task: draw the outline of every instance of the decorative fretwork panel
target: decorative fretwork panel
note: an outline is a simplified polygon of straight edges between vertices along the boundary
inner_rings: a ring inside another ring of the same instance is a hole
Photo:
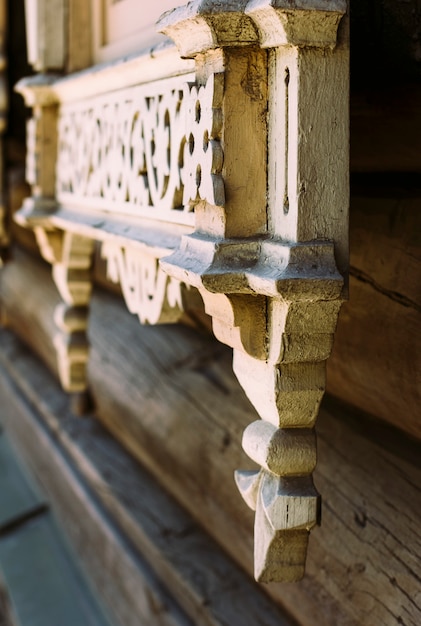
[[[204,86],[199,87],[186,81],[185,76],[164,80],[153,84],[139,85],[82,101],[61,106],[58,123],[58,155],[56,175],[56,194],[59,202],[129,213],[160,220],[193,223],[192,211],[197,201],[205,200],[212,204],[224,204],[224,193],[221,173],[223,158],[220,140],[221,120],[218,109],[221,93],[222,75],[212,75]]]
[[[142,324],[152,324],[177,322],[181,317],[184,311],[183,298],[183,291],[188,288],[177,280],[167,275],[159,266],[159,259],[150,251],[133,247],[124,247],[112,241],[106,241],[102,247],[101,253],[107,264],[107,276],[109,280],[120,285],[128,310],[133,314],[137,314]]]

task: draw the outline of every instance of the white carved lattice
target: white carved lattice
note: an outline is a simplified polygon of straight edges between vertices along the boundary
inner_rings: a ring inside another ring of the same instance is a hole
[[[107,263],[107,276],[113,283],[119,283],[128,309],[133,314],[137,314],[142,324],[151,324],[177,322],[183,314],[182,283],[176,279],[170,277],[162,271],[159,265],[159,259],[146,250],[140,250],[129,246],[124,247],[110,240],[103,243],[101,252]]]
[[[210,76],[205,86],[198,87],[186,81],[186,76],[167,79],[155,83],[122,89],[75,103],[63,104],[60,109],[58,128],[59,139],[56,184],[57,197],[60,202],[124,212],[182,223],[193,223],[193,207],[201,199],[213,204],[224,204],[224,193],[221,172],[222,164],[220,100],[222,96],[222,78],[219,74]]]

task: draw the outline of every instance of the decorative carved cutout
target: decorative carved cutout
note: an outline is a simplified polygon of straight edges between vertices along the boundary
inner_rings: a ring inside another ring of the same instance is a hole
[[[79,102],[63,105],[60,109],[58,125],[58,151],[56,193],[59,202],[86,205],[90,202],[96,208],[119,210],[158,219],[190,224],[192,217],[190,213],[198,200],[206,200],[212,204],[224,205],[224,190],[221,174],[223,157],[220,139],[221,117],[218,113],[222,76],[212,75],[205,86],[185,83],[185,77],[172,78],[152,84],[136,86]]]
[[[181,282],[168,276],[159,266],[158,260],[150,251],[128,246],[124,247],[112,241],[106,241],[102,246],[101,254],[107,261],[107,276],[113,283],[120,283],[122,291],[128,310],[133,314],[137,314],[142,324],[152,324],[177,322],[183,314],[183,286]]]

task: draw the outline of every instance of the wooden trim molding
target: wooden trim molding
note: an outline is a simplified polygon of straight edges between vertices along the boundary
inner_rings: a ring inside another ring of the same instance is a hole
[[[316,462],[315,422],[325,387],[325,363],[330,354],[339,309],[347,294],[348,244],[348,44],[345,0],[235,0],[223,3],[213,0],[196,0],[162,16],[158,29],[176,42],[182,62],[174,48],[130,60],[60,79],[43,75],[21,82],[19,88],[34,111],[28,138],[28,175],[34,192],[16,218],[36,231],[42,254],[53,263],[53,275],[65,305],[57,314],[57,323],[66,340],[57,342],[63,385],[71,391],[87,385],[82,366],[87,357],[86,343],[71,348],[86,330],[90,285],[89,271],[93,240],[101,240],[111,279],[120,282],[128,307],[143,322],[177,321],[190,293],[199,291],[212,321],[216,338],[234,348],[233,369],[260,417],[244,431],[243,448],[260,469],[236,472],[237,485],[248,506],[255,510],[255,577],[262,582],[299,580],[304,574],[308,534],[320,519],[320,498],[311,478]]]

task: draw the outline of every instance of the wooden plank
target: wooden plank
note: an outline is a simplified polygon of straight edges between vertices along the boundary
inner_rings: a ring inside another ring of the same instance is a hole
[[[104,603],[118,624],[126,626],[136,626],[140,623],[152,623],[158,626],[192,626],[190,622],[168,594],[141,557],[131,547],[106,516],[61,450],[54,442],[53,433],[48,433],[37,420],[36,416],[21,394],[17,393],[2,377],[0,381],[0,394],[4,403],[8,402],[12,410],[6,413],[5,426],[49,496],[54,502],[61,521]]]
[[[219,358],[218,363],[207,366],[216,381],[223,381],[226,392],[221,394],[209,379],[207,390],[197,374],[197,361],[184,359],[182,372],[177,366],[177,357],[164,347],[166,343],[178,351],[176,336],[162,334],[160,344],[139,332],[136,349],[133,341],[122,341],[122,331],[112,337],[104,331],[112,322],[129,333],[129,319],[119,320],[116,310],[108,316],[103,301],[93,315],[105,325],[101,332],[97,321],[93,329],[94,350],[91,374],[100,416],[117,437],[161,479],[182,502],[194,512],[234,558],[239,558],[251,572],[251,526],[245,511],[240,510],[231,478],[234,467],[249,466],[241,459],[240,438],[234,434],[235,428],[253,420],[253,413],[233,384],[228,355]],[[324,412],[319,419],[319,469],[315,481],[326,502],[322,527],[310,545],[306,579],[299,587],[271,588],[274,599],[285,604],[300,623],[314,624],[315,615],[320,614],[319,624],[363,623],[369,594],[374,593],[373,607],[374,623],[395,624],[402,606],[415,622],[420,618],[419,608],[405,599],[406,584],[413,594],[418,583],[419,567],[414,559],[406,572],[402,562],[409,558],[408,550],[417,552],[419,537],[415,522],[420,512],[419,492],[415,486],[421,477],[419,470],[408,466],[403,470],[410,478],[401,478],[399,467],[391,454],[383,461],[383,451],[366,442],[362,436],[355,437],[331,414]],[[371,485],[372,462],[380,466],[378,480],[386,490],[387,481],[399,486],[391,497],[390,510],[384,504],[384,492]],[[358,519],[371,515],[369,542],[373,542],[370,567],[366,561],[366,538],[361,533]],[[219,431],[223,426],[230,439],[229,449],[222,449]],[[408,525],[406,544],[411,547],[401,549],[401,531]],[[390,545],[390,550],[376,547],[376,540]],[[124,359],[116,357],[122,351],[122,342],[127,346]],[[329,446],[339,446],[341,452],[333,455]],[[389,570],[397,575],[387,578],[380,572]],[[106,390],[99,378],[104,376],[108,383]],[[402,591],[394,587],[394,580],[398,580]],[[416,510],[412,514],[408,508],[409,501]],[[340,582],[333,584],[329,580],[337,576]],[[201,485],[206,485],[206,493],[200,493]],[[320,615],[321,596],[325,605]],[[335,550],[330,549],[334,533]],[[361,581],[361,567],[366,573]],[[118,392],[118,386],[124,386],[124,391]],[[202,359],[209,358],[205,350]],[[352,600],[347,594],[352,589]],[[127,345],[133,346],[128,353]]]
[[[328,391],[344,400],[407,431],[411,435],[421,438],[421,422],[419,408],[421,404],[421,268],[421,220],[419,191],[415,190],[412,197],[401,189],[382,197],[378,188],[372,191],[373,196],[354,196],[351,217],[351,240],[350,301],[344,305],[339,319],[332,356],[328,364]]]
[[[57,290],[51,278],[51,267],[39,258],[15,248],[11,252],[12,261],[3,268],[1,276],[0,293],[3,324],[10,324],[14,329],[41,357],[51,370],[57,374],[57,366],[56,355],[53,343],[53,338],[55,331],[55,326],[53,321],[54,309],[61,300]],[[22,298],[22,294],[27,294],[30,290],[30,297]],[[39,285],[38,289],[33,289],[33,285]]]
[[[316,483],[323,496],[323,523],[311,542],[306,578],[301,588],[295,587],[288,590],[288,606],[300,603],[300,621],[305,624],[402,624],[414,626],[420,622],[419,582],[421,574],[419,520],[421,512],[420,482],[421,478],[420,446],[400,437],[396,431],[360,419],[341,405],[328,403],[318,422],[318,446],[320,461],[315,476]],[[314,619],[322,598],[323,618]],[[365,437],[370,430],[370,438]]]

